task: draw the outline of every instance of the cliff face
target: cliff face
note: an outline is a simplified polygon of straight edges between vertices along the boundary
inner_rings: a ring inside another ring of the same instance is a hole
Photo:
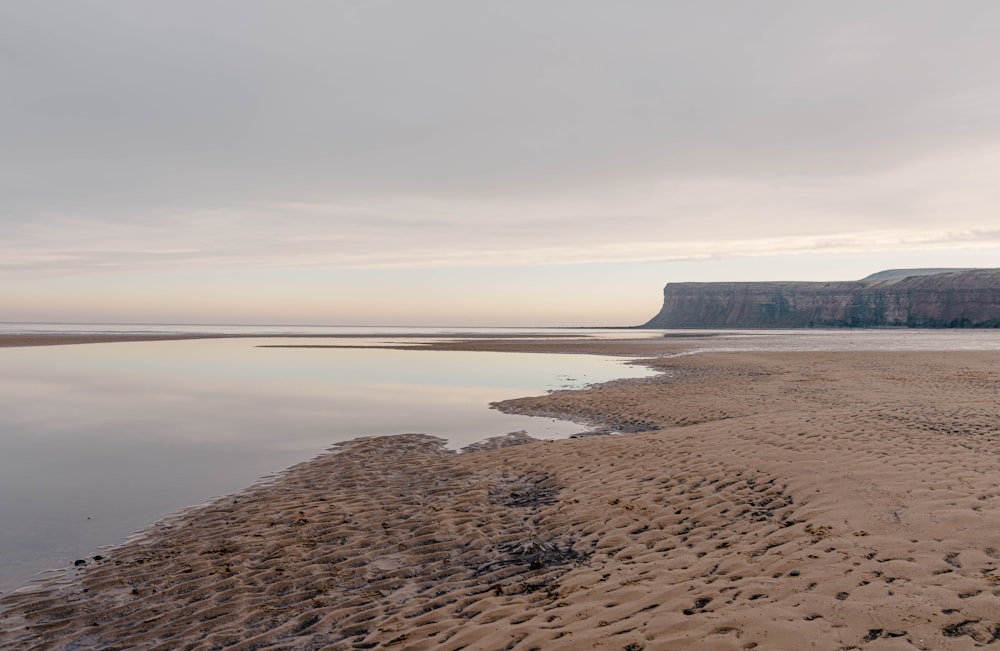
[[[1000,327],[1000,269],[977,269],[973,270],[895,270],[879,273],[859,281],[837,282],[673,283],[664,288],[664,303],[659,313],[643,326],[653,328],[763,328],[903,326],[912,327]]]

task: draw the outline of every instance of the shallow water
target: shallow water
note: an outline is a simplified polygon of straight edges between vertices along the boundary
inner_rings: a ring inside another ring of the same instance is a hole
[[[256,325],[174,324],[90,324],[68,323],[0,323],[0,334],[31,334],[84,335],[88,334],[165,335],[196,334],[207,335],[274,336],[349,337],[404,338],[403,341],[419,338],[431,339],[442,336],[468,335],[573,337],[620,338],[656,337],[665,331],[627,328],[489,327],[380,326]]]
[[[539,438],[563,437],[582,430],[581,426],[549,419],[507,415],[488,408],[490,402],[624,377],[650,375],[650,370],[598,356],[392,350],[262,348],[258,345],[288,340],[216,339],[0,349],[0,593],[19,587],[45,568],[63,567],[152,523],[164,514],[246,487],[260,478],[317,455],[336,442],[365,435],[419,432],[445,437],[453,448],[521,429]]]

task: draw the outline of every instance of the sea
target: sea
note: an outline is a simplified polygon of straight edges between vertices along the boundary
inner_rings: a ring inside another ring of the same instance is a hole
[[[492,328],[328,326],[264,326],[0,323],[0,334],[62,335],[71,334],[240,335],[228,338],[0,348],[0,594],[5,594],[117,544],[166,515],[239,490],[355,437],[417,432],[441,437],[455,450],[490,437],[521,431],[537,438],[562,438],[588,429],[587,424],[504,414],[490,408],[490,402],[584,386],[617,378],[650,376],[654,372],[627,359],[587,355],[438,351],[420,350],[417,344],[455,337],[484,335],[595,338],[664,338],[687,349],[685,354],[737,350],[1000,350],[1000,330],[886,330],[672,331],[617,328]],[[322,344],[331,348],[273,348],[274,344]],[[370,348],[379,345],[405,346],[406,350]]]

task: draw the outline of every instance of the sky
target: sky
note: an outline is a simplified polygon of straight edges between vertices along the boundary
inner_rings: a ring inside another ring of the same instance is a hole
[[[294,0],[33,0],[0,3],[0,321],[393,325],[635,325],[656,314],[667,282],[755,280],[849,280],[892,267],[1000,267],[1000,4],[990,0],[777,1],[505,0],[298,1]]]

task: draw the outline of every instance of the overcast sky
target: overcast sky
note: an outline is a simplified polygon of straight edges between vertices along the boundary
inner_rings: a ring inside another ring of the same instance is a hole
[[[813,2],[455,1],[30,1],[0,4],[0,320],[448,324],[631,324],[653,316],[666,281],[850,279],[893,266],[1000,266],[1000,2],[982,1]]]

